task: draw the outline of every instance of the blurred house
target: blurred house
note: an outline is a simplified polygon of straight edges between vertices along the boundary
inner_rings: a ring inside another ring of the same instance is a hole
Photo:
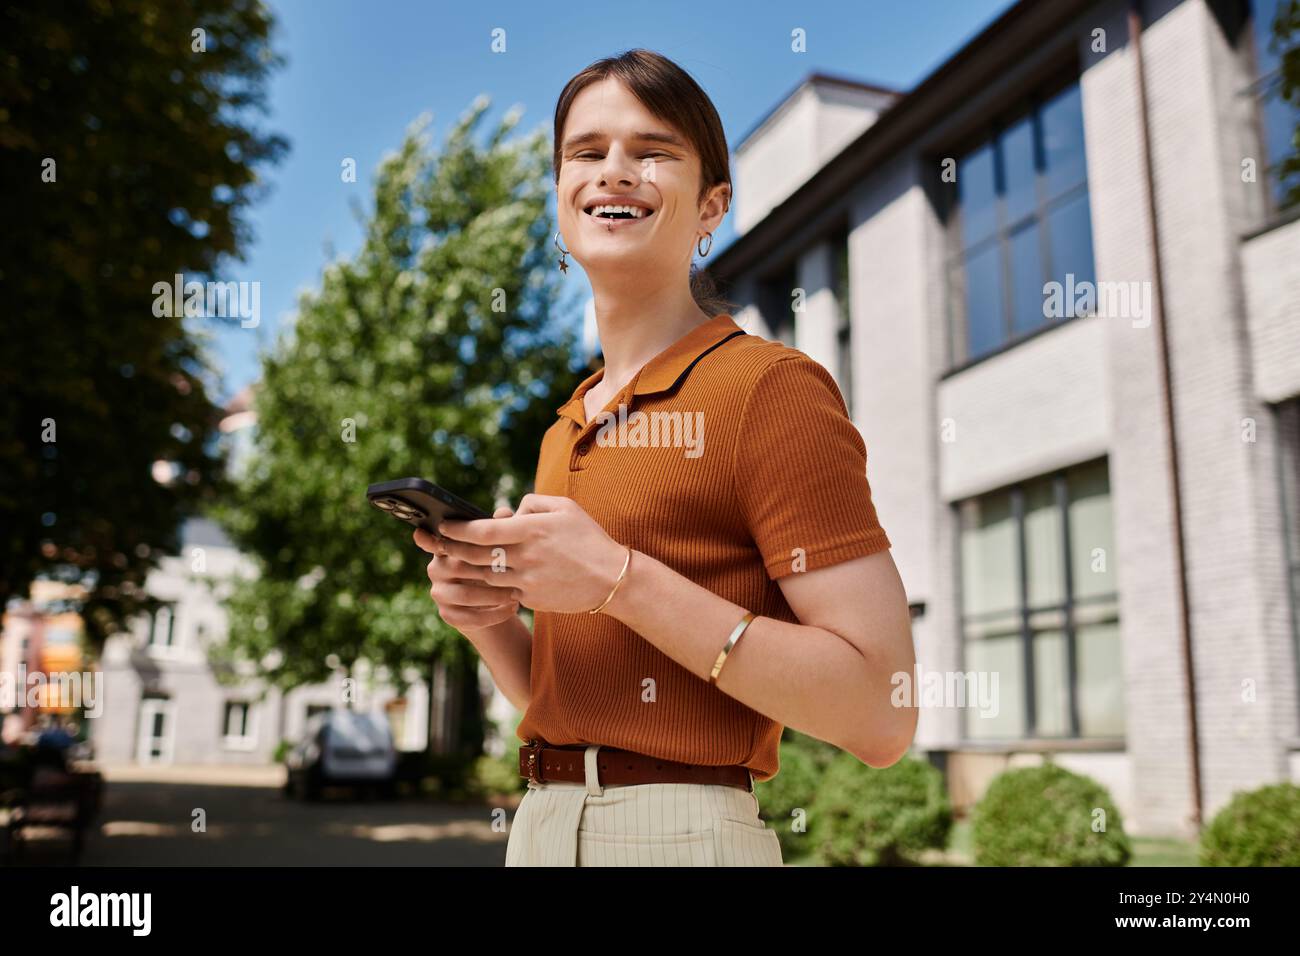
[[[165,557],[145,585],[150,594],[162,601],[160,609],[135,621],[130,632],[107,639],[101,659],[105,692],[104,714],[91,722],[96,758],[108,762],[212,764],[271,763],[281,739],[296,740],[308,718],[320,710],[341,706],[387,714],[399,750],[424,750],[428,739],[429,711],[427,684],[417,680],[405,697],[381,674],[339,672],[332,682],[300,687],[284,693],[255,679],[249,670],[220,675],[209,659],[208,649],[227,635],[227,620],[221,601],[229,587],[209,588],[208,584],[254,573],[252,563],[238,552],[216,524],[198,518],[183,525],[180,554]],[[229,468],[236,473],[245,466],[256,422],[248,388],[233,399],[219,428],[229,451]],[[348,675],[356,682],[346,699],[343,681]]]
[[[1056,0],[1017,3],[905,96],[839,77],[812,74],[735,146],[737,240],[708,261],[744,329],[797,347],[831,370],[869,451],[869,481],[912,605],[923,705],[914,749],[944,769],[955,803],[967,808],[1001,769],[1051,758],[1108,786],[1131,832],[1188,834],[1198,803],[1206,820],[1238,790],[1300,777],[1297,599],[1300,576],[1300,219],[1272,175],[1294,132],[1298,115],[1269,93],[1279,62],[1267,39],[1277,0],[1153,0],[1143,3]],[[997,677],[997,706],[955,706],[957,691]]]

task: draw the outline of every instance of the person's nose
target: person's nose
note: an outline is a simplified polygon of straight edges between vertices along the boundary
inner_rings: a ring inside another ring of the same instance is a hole
[[[616,144],[612,144],[605,157],[601,166],[599,181],[603,186],[612,182],[627,186],[635,185],[639,179],[635,161],[629,154]]]

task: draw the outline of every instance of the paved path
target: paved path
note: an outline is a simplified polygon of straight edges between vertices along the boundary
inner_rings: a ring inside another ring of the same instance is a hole
[[[82,865],[184,866],[265,865],[502,866],[507,836],[504,827],[513,815],[513,805],[503,803],[497,816],[503,821],[499,833],[492,826],[494,807],[486,804],[457,805],[412,799],[389,801],[361,799],[341,790],[330,793],[324,802],[313,804],[294,801],[282,794],[282,767],[149,767],[103,767],[106,781],[102,813],[87,841]],[[33,840],[26,857],[30,863],[62,864],[67,843],[52,831]],[[195,832],[192,826],[198,808],[206,814],[206,832]]]

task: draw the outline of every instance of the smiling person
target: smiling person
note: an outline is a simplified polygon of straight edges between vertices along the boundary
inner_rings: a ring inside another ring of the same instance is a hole
[[[440,539],[419,531],[415,541],[434,555],[427,570],[441,616],[474,643],[503,693],[520,709],[521,774],[530,778],[507,843],[507,865],[782,865],[777,835],[761,820],[753,786],[778,772],[778,744],[784,725],[833,744],[875,768],[893,764],[908,750],[915,730],[916,710],[891,705],[892,676],[915,670],[908,604],[867,484],[865,446],[829,373],[804,353],[743,331],[713,296],[705,276],[691,272],[692,253],[705,255],[732,198],[726,139],[713,103],[685,71],[658,53],[634,50],[595,63],[569,80],[556,105],[554,133],[562,270],[570,256],[581,264],[591,285],[605,366],[580,384],[542,440],[533,493],[488,519],[443,522]],[[628,423],[639,413],[690,426],[655,429],[651,440],[631,426],[596,440],[614,416]],[[534,634],[516,614],[520,604],[534,610]]]

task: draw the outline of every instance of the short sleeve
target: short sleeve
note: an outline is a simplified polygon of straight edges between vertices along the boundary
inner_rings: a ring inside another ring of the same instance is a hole
[[[891,544],[877,517],[867,477],[867,452],[863,438],[849,417],[835,380],[823,366],[801,353],[777,360],[762,373],[743,403],[733,465],[735,486],[739,504],[770,578],[775,580],[800,570],[812,570],[891,548]]]

